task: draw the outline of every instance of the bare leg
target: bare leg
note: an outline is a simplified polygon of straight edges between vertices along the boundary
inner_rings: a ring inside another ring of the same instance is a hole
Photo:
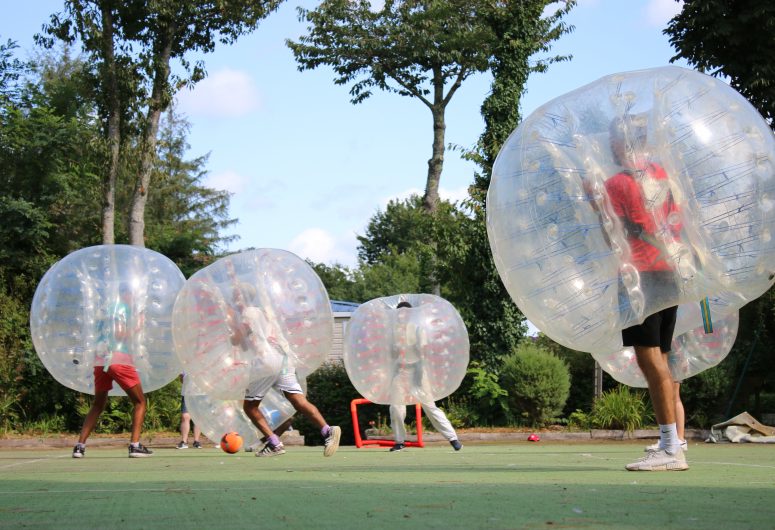
[[[666,361],[666,356],[663,356],[659,347],[653,347],[635,346],[634,348],[638,364],[643,372],[647,382],[650,397],[657,421],[661,425],[666,425],[676,423],[676,410],[674,396],[674,383]]]
[[[327,423],[315,405],[308,401],[306,397],[302,394],[293,394],[284,392],[285,397],[292,404],[296,411],[301,413],[320,429],[322,429]]]
[[[131,433],[131,443],[135,443],[139,442],[146,411],[146,401],[141,384],[138,384],[133,387],[125,391],[134,405]]]
[[[260,410],[260,401],[256,400],[245,400],[243,403],[243,409],[245,413],[251,421],[259,430],[267,438],[273,434],[272,430],[263,414]]]
[[[674,393],[676,417],[676,425],[678,437],[681,441],[685,441],[685,410],[680,395],[680,390],[681,382],[674,382]]]
[[[198,424],[194,423],[193,431],[194,433],[194,442],[198,442],[200,441],[201,431],[200,426],[199,428]]]
[[[103,392],[97,392],[91,407],[84,421],[78,442],[84,444],[97,424],[97,420],[106,407],[108,396],[108,391]]]
[[[187,412],[183,412],[181,415],[181,425],[180,423],[181,440],[185,443],[187,443],[188,438],[190,430],[190,414]],[[195,433],[195,440],[199,438],[197,437]]]

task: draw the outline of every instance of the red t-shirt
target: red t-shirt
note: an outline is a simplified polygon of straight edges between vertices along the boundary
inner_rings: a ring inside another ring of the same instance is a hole
[[[627,238],[631,251],[633,265],[640,271],[657,271],[674,270],[660,250],[645,240],[649,236],[663,241],[667,232],[673,240],[677,240],[681,229],[681,225],[676,214],[679,210],[667,185],[667,174],[662,167],[654,163],[649,163],[642,169],[619,172],[605,182],[609,203],[615,215],[621,218],[627,229]],[[666,193],[658,194],[662,202],[647,209],[645,202],[643,188],[652,185],[656,188],[666,189]],[[667,221],[672,214],[673,225]],[[653,179],[653,183],[646,180]]]

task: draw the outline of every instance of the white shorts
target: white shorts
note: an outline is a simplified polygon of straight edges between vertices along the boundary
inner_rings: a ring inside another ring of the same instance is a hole
[[[280,393],[299,394],[303,394],[303,391],[296,376],[295,372],[267,377],[251,382],[245,392],[244,401],[261,401],[272,387]]]

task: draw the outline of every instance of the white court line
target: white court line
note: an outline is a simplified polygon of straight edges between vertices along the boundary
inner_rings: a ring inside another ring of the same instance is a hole
[[[13,467],[46,461],[52,458],[42,458],[40,459],[29,460],[17,462],[0,466],[0,469],[4,469]],[[53,457],[57,459],[60,458],[71,457],[71,455],[61,455]]]
[[[189,493],[219,491],[224,491],[224,487],[216,488],[146,488],[124,489],[93,489],[41,490],[0,491],[0,496],[5,495],[27,494],[40,495],[41,493],[50,494],[76,494],[99,493]],[[331,489],[332,485],[325,485],[323,486],[304,486],[303,489]],[[250,489],[270,489],[274,487],[273,485],[256,485]],[[241,487],[239,488],[243,491],[250,491]]]

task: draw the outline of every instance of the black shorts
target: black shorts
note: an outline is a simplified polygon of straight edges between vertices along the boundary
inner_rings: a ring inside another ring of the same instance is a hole
[[[630,346],[659,347],[663,353],[667,353],[671,351],[671,347],[676,320],[677,312],[677,306],[671,306],[647,317],[642,324],[636,325],[622,330],[622,337],[624,346]]]

